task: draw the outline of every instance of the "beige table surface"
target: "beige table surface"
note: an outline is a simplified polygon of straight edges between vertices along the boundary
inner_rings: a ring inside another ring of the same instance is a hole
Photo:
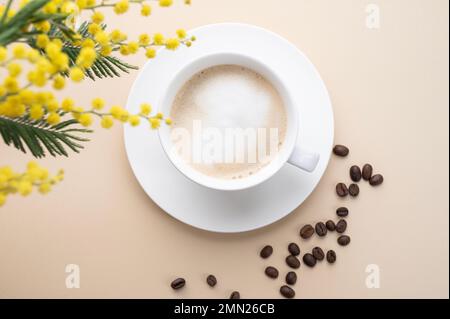
[[[216,22],[245,22],[268,28],[290,40],[308,55],[322,75],[330,92],[335,112],[336,141],[351,146],[351,156],[345,159],[333,158],[316,191],[288,217],[266,228],[244,234],[222,235],[196,230],[169,217],[148,198],[135,179],[126,158],[121,127],[116,127],[111,131],[97,130],[83,152],[66,159],[45,159],[40,162],[53,170],[66,169],[66,180],[47,196],[34,195],[27,198],[10,197],[7,205],[0,209],[0,297],[129,298],[228,297],[232,290],[239,290],[243,298],[279,298],[278,290],[282,280],[268,280],[263,272],[266,265],[278,266],[283,277],[287,270],[284,261],[287,243],[297,241],[305,252],[316,245],[337,250],[338,262],[332,266],[322,263],[314,269],[301,268],[296,289],[298,298],[324,298],[347,297],[356,298],[449,297],[449,180],[448,117],[449,113],[448,34],[448,0],[400,0],[372,1],[380,7],[380,29],[367,29],[365,22],[367,1],[351,0],[334,1],[330,0],[194,0],[191,8],[179,4],[170,9],[155,8],[151,19],[137,18],[138,12],[119,17],[109,14],[110,21],[135,36],[144,31],[169,33],[180,27],[189,28]],[[334,208],[345,203],[352,210],[348,220],[352,243],[347,248],[337,247],[334,233],[325,239],[315,238],[308,242],[299,241],[298,230],[302,224],[335,217]],[[385,175],[386,183],[376,190],[364,183],[358,200],[341,200],[333,193],[336,182],[347,178],[347,169],[352,163],[364,164],[367,160]],[[69,95],[76,95],[80,103],[87,103],[97,95],[105,96],[109,103],[124,103],[137,72],[118,79],[75,85],[64,92]],[[2,145],[0,149],[0,165],[11,164],[19,170],[31,158]],[[79,264],[81,272],[81,288],[66,289],[66,264]],[[366,267],[375,263],[380,269],[380,289],[366,288]],[[259,249],[268,242],[276,249],[271,259],[265,262],[258,257]],[[173,292],[168,284],[176,276],[186,277],[188,284],[182,291]],[[219,284],[212,290],[203,282],[209,272],[218,276]],[[143,65],[145,58],[141,55],[129,59],[132,63]]]

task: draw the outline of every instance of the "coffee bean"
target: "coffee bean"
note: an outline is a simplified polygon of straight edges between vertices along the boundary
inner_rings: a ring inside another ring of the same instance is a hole
[[[340,207],[336,210],[336,214],[340,217],[344,217],[348,216],[349,212],[348,208],[344,207]]]
[[[364,180],[369,181],[372,176],[373,171],[373,167],[369,164],[365,164],[363,167],[362,172],[362,177]]]
[[[352,165],[350,169],[350,176],[351,180],[355,182],[359,182],[360,181],[362,177],[362,173],[360,167],[356,165]]]
[[[375,174],[377,175],[373,175],[370,179],[369,183],[373,186],[377,186],[382,184],[384,180],[383,176],[380,174]]]
[[[299,246],[295,243],[290,243],[288,246],[288,251],[292,254],[290,255],[297,256],[300,254],[300,250]]]
[[[349,154],[349,150],[346,146],[342,145],[336,145],[333,149],[333,153],[338,156],[343,157],[347,156]]]
[[[360,190],[358,185],[356,184],[351,184],[349,187],[349,194],[353,197],[357,197],[359,194]]]
[[[209,275],[206,280],[207,284],[212,287],[213,287],[217,284],[217,280],[215,276],[213,275]]]
[[[307,253],[303,256],[303,260],[306,265],[310,267],[314,267],[316,264],[316,259],[312,254],[308,253]]]
[[[347,227],[347,222],[344,220],[342,219],[338,221],[336,225],[336,231],[339,233],[344,233],[346,231]]]
[[[337,240],[338,244],[342,246],[347,246],[350,242],[351,241],[350,237],[346,235],[344,235],[340,236]]]
[[[334,221],[330,220],[328,220],[325,225],[326,225],[326,228],[330,231],[334,231],[336,229],[336,225],[335,225]]]
[[[318,236],[323,237],[327,234],[327,230],[326,225],[322,222],[318,222],[315,226],[315,232],[316,232]]]
[[[238,291],[234,291],[230,296],[230,299],[241,299],[240,294]]]
[[[298,258],[292,255],[290,255],[286,257],[286,261],[287,265],[291,267],[291,268],[298,269],[300,266],[300,262]]]
[[[339,197],[346,197],[349,193],[347,186],[343,183],[338,183],[336,186],[336,192]]]
[[[181,278],[178,278],[173,281],[172,280],[171,287],[176,290],[179,289],[180,289],[184,287],[186,283],[185,279]]]
[[[261,250],[260,254],[261,258],[264,258],[265,259],[271,256],[273,252],[273,247],[269,245],[267,245]]]
[[[300,235],[303,239],[307,239],[311,237],[314,233],[314,229],[310,224],[303,226],[300,231]]]
[[[285,285],[280,288],[280,292],[283,297],[288,298],[290,299],[295,297],[295,291],[291,288],[288,286]]]
[[[316,260],[321,261],[325,258],[325,255],[323,250],[319,247],[315,247],[314,249],[313,247],[312,254]]]
[[[274,279],[278,278],[279,274],[278,270],[274,267],[270,266],[265,269],[265,274],[269,277]]]
[[[295,272],[291,271],[289,272],[288,272],[285,279],[287,284],[291,285],[295,285],[297,281],[297,274]]]
[[[336,255],[335,251],[331,250],[329,250],[326,255],[327,261],[331,264],[335,263],[336,259]]]

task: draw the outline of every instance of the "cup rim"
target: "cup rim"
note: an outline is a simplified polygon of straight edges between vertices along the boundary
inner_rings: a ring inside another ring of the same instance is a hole
[[[157,110],[162,111],[177,79],[189,68],[203,60],[210,58],[227,56],[247,59],[257,64],[270,74],[270,79],[265,78],[275,87],[282,97],[284,103],[284,107],[290,106],[291,115],[287,120],[291,122],[288,126],[295,125],[285,133],[288,139],[288,133],[291,137],[291,141],[290,145],[284,145],[282,154],[277,154],[275,159],[252,176],[234,180],[229,180],[211,177],[196,171],[186,163],[182,164],[182,160],[173,158],[167,144],[164,140],[163,134],[170,131],[171,127],[163,127],[158,130],[158,137],[165,154],[174,167],[183,175],[190,180],[201,186],[221,191],[235,191],[247,189],[258,185],[266,181],[274,175],[286,164],[296,145],[299,127],[298,110],[293,103],[291,95],[286,86],[274,70],[261,61],[254,57],[245,54],[229,51],[218,52],[206,54],[189,61],[174,74],[171,78],[168,85],[160,97]],[[234,63],[217,63],[189,73],[182,81],[184,84],[191,77],[202,70],[210,67],[228,64],[233,65],[241,65],[253,70],[252,68],[246,65]],[[268,172],[269,167],[271,171],[263,176],[261,172]],[[281,87],[283,92],[279,92]],[[172,108],[169,104],[168,109]],[[176,90],[178,92],[180,88]]]

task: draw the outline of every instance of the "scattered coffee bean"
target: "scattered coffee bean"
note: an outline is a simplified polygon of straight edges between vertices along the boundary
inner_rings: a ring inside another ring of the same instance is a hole
[[[325,225],[326,225],[326,228],[330,231],[334,231],[336,229],[336,225],[335,225],[334,221],[330,220],[328,220]]]
[[[288,272],[285,279],[286,279],[286,283],[290,285],[295,285],[297,281],[297,274],[295,272],[291,271],[292,272]]]
[[[298,258],[292,255],[290,255],[286,257],[286,261],[287,265],[291,267],[291,268],[298,269],[300,266],[300,262]]]
[[[265,269],[265,274],[269,277],[274,279],[278,278],[279,274],[278,270],[274,267],[270,266]]]
[[[355,197],[359,195],[360,190],[358,185],[356,184],[351,184],[348,189],[349,193],[352,197]]]
[[[314,229],[310,224],[303,226],[300,231],[300,235],[303,239],[307,239],[311,237],[314,233]]]
[[[299,246],[295,243],[290,243],[288,246],[288,251],[292,254],[290,255],[297,256],[300,254],[300,250]]]
[[[307,253],[303,256],[303,260],[306,265],[310,267],[314,267],[316,264],[316,259],[312,254],[308,253]]]
[[[209,275],[206,280],[207,284],[212,287],[213,287],[217,284],[217,280],[215,276],[213,275]]]
[[[349,150],[346,146],[342,145],[336,145],[333,149],[333,153],[338,156],[343,157],[347,156],[349,154]]]
[[[369,181],[370,185],[375,186],[381,185],[383,183],[384,179],[382,175],[380,174],[376,174],[371,177]]]
[[[347,227],[347,222],[343,219],[342,219],[338,221],[336,225],[336,231],[339,233],[344,233],[346,231]]]
[[[318,222],[315,226],[315,232],[316,232],[318,236],[322,237],[326,235],[327,234],[327,230],[326,225],[322,222]]]
[[[344,235],[340,236],[337,240],[338,244],[342,246],[347,246],[350,242],[351,241],[350,237],[346,235]]]
[[[288,286],[285,285],[280,288],[280,292],[283,297],[288,298],[290,299],[295,297],[295,291],[291,288]]]
[[[316,260],[321,261],[325,258],[325,255],[323,250],[319,247],[315,247],[314,249],[313,247],[312,254]]]
[[[362,173],[360,167],[355,165],[352,165],[350,169],[350,176],[353,182],[358,182],[360,181],[362,177]]]
[[[235,291],[231,293],[230,298],[231,299],[241,299],[240,294],[238,291]]]
[[[334,250],[329,250],[326,255],[326,257],[327,261],[331,264],[335,263],[336,259],[336,254]]]
[[[172,280],[171,287],[176,290],[179,289],[180,289],[184,287],[186,283],[185,279],[181,278],[178,278],[173,281]]]
[[[372,176],[373,171],[373,167],[369,164],[365,164],[363,167],[362,172],[362,177],[364,180],[369,181]]]
[[[349,193],[349,191],[347,187],[344,183],[338,183],[336,186],[336,192],[339,197],[346,197]]]
[[[344,217],[348,216],[349,212],[348,208],[344,207],[340,207],[336,210],[336,214],[340,217]]]
[[[267,245],[261,250],[260,254],[261,258],[264,258],[265,259],[271,256],[273,252],[273,247],[269,245]]]

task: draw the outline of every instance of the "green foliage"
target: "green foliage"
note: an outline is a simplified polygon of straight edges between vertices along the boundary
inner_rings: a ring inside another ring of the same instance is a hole
[[[30,24],[46,20],[50,22],[51,28],[47,35],[52,38],[60,38],[63,42],[63,52],[69,56],[70,62],[70,66],[74,65],[77,57],[81,49],[79,46],[74,46],[72,41],[75,32],[63,23],[68,15],[58,13],[52,14],[48,14],[38,11],[50,1],[48,0],[35,0],[31,1],[26,5],[9,20],[5,20],[12,1],[13,0],[9,0],[3,14],[0,18],[0,46],[6,46],[14,42],[25,42],[32,47],[40,50],[43,55],[44,51],[39,49],[36,44],[36,36],[43,32],[33,29],[29,31],[23,31],[24,28]],[[86,76],[92,79],[110,77],[119,77],[121,72],[129,73],[129,70],[136,70],[138,68],[112,56],[104,56],[99,54],[93,66],[85,71]],[[88,29],[89,23],[83,22],[77,31],[83,39],[90,36]],[[102,25],[103,30],[107,25]]]
[[[96,77],[98,78],[113,77],[120,77],[120,72],[129,73],[130,68],[131,69],[135,70],[139,68],[122,61],[116,57],[110,56],[103,56],[99,54],[96,59],[92,67],[84,71],[86,75],[94,81]],[[81,48],[73,45],[70,43],[65,43],[62,50],[65,53],[69,56],[71,66],[75,64],[76,58],[80,52]],[[88,28],[90,23],[83,22],[77,31],[83,39],[89,37]],[[52,28],[49,33],[50,36],[55,37],[62,37],[61,31],[57,28]],[[106,29],[106,25],[101,25],[102,29]]]
[[[54,126],[49,125],[44,119],[35,121],[27,115],[18,118],[9,118],[0,116],[0,134],[6,144],[14,147],[24,152],[30,151],[34,157],[41,158],[49,154],[53,156],[68,156],[68,149],[78,153],[83,147],[82,143],[89,140],[78,135],[92,132],[91,130],[80,128],[79,123],[74,119],[64,121]],[[6,46],[15,42],[24,42],[34,48],[39,50],[41,54],[45,55],[45,51],[36,46],[36,35],[43,33],[33,28],[28,31],[23,30],[31,24],[46,20],[50,22],[51,26],[48,37],[61,39],[63,43],[63,52],[68,55],[70,66],[74,65],[81,48],[73,44],[74,31],[65,24],[68,15],[62,14],[44,14],[40,9],[47,4],[50,0],[32,0],[18,11],[10,20],[6,18],[13,0],[8,0],[4,11],[0,19],[0,46]],[[135,66],[128,64],[113,56],[103,56],[99,54],[92,67],[85,70],[85,75],[92,79],[110,77],[119,77],[121,72],[128,73],[130,69],[138,69]],[[88,31],[89,23],[84,21],[76,32],[84,39],[91,36]],[[61,74],[68,76],[67,72]],[[103,29],[107,26],[102,24]]]
[[[50,126],[45,120],[32,120],[27,115],[16,119],[0,117],[0,134],[7,145],[12,145],[26,154],[28,149],[34,157],[40,158],[46,156],[46,151],[53,156],[61,155],[68,156],[67,149],[68,148],[77,153],[84,147],[78,142],[90,141],[86,138],[74,135],[72,134],[83,134],[93,132],[90,130],[81,128],[74,126],[79,123],[73,119],[64,121],[54,126]]]
[[[39,32],[33,31],[23,31],[23,29],[31,23],[39,22],[44,20],[48,21],[57,28],[61,28],[69,36],[74,33],[72,32],[61,22],[67,17],[65,14],[46,14],[38,11],[50,1],[48,0],[37,0],[31,1],[27,4],[10,19],[8,21],[6,18],[12,2],[12,0],[9,0],[2,16],[0,19],[0,46],[5,46],[13,42],[20,40],[26,40],[36,36]]]
[[[129,64],[113,56],[104,56],[99,53],[92,67],[84,70],[86,76],[93,80],[97,78],[114,77],[120,77],[120,72],[129,73],[129,70],[135,70],[139,68]],[[68,55],[69,59],[69,65],[71,66],[75,65],[76,59],[81,49],[81,46],[75,46],[71,41],[67,41],[67,32],[61,27],[55,26],[54,23],[47,35],[52,38],[60,38],[63,42],[63,46],[62,51]],[[89,37],[90,35],[88,31],[89,23],[84,21],[76,32],[84,39]],[[37,47],[35,38],[30,38],[27,43],[34,48],[39,49],[42,54],[46,53]],[[62,72],[63,75],[68,76],[68,72]],[[102,29],[106,29],[106,25],[101,25]]]

